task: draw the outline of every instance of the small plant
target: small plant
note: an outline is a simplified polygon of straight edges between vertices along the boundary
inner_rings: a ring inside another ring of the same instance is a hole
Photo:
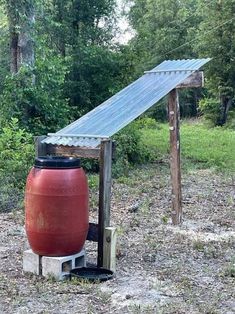
[[[111,293],[107,291],[101,291],[99,288],[97,291],[97,297],[101,300],[102,304],[108,304],[110,302],[112,293]]]
[[[156,307],[153,305],[148,304],[144,305],[142,304],[134,303],[132,304],[128,307],[129,311],[129,313],[136,314],[150,314],[157,313],[156,311]]]
[[[167,225],[166,224],[168,223],[169,217],[165,215],[163,216],[162,216],[161,220],[163,224]]]
[[[90,189],[97,189],[99,185],[99,176],[96,174],[89,174],[88,177],[88,184]]]
[[[224,272],[224,276],[235,278],[235,258],[225,267]]]
[[[135,218],[134,216],[130,222],[130,227],[133,228],[141,226],[140,225],[140,219],[135,216]]]
[[[72,277],[70,283],[73,285],[75,285],[79,286],[87,292],[91,292],[93,288],[93,284],[95,283],[91,283],[88,279],[76,278]]]
[[[193,243],[193,249],[199,251],[199,252],[203,252],[204,250],[204,248],[205,244],[200,240],[195,240]]]
[[[146,201],[145,199],[141,205],[140,209],[141,213],[145,215],[149,214],[150,210],[150,202],[147,198]]]

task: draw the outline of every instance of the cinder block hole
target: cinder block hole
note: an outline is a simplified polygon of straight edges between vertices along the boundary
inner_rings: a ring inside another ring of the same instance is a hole
[[[83,266],[84,259],[83,255],[82,257],[79,257],[75,258],[75,268],[81,266],[79,267]]]
[[[62,264],[62,272],[69,272],[72,268],[72,260],[68,260],[70,261],[67,261],[63,263]]]

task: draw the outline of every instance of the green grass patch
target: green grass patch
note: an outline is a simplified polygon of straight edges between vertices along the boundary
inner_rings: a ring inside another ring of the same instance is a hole
[[[235,172],[235,131],[219,127],[215,128],[208,128],[200,122],[195,123],[183,122],[181,125],[181,145],[182,159],[188,164],[195,164],[200,168],[211,167],[222,171]],[[169,155],[169,128],[167,124],[161,124],[157,130],[149,129],[142,129],[142,135],[143,141],[147,149],[152,151],[152,159],[159,159],[164,158]]]

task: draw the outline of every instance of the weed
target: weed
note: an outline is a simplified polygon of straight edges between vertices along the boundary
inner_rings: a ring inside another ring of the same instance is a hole
[[[99,185],[99,176],[96,174],[89,174],[88,177],[88,184],[90,189],[97,189]]]
[[[133,303],[135,304],[131,304],[128,308],[129,309],[129,313],[136,314],[152,314],[157,313],[156,311],[156,307],[153,305],[147,304],[149,305],[144,305]]]
[[[94,210],[95,211],[98,207],[98,194],[93,192],[91,194],[90,192],[89,205],[90,209]]]
[[[73,285],[77,285],[84,289],[84,290],[89,291],[93,289],[93,282],[92,284],[89,280],[80,278],[72,277],[70,283]]]
[[[145,215],[148,214],[149,214],[150,210],[150,201],[151,200],[147,199],[143,201],[140,208],[141,213]]]
[[[141,226],[140,225],[140,218],[139,218],[135,216],[135,218],[134,216],[130,222],[130,227],[133,228]]]
[[[225,267],[224,272],[224,276],[229,277],[235,278],[235,260],[233,260]]]
[[[144,235],[144,241],[147,246],[152,250],[156,250],[158,247],[158,243],[155,237],[152,236],[154,235]]]
[[[107,291],[101,291],[100,289],[98,290],[97,291],[97,297],[101,300],[102,304],[108,304],[110,302],[112,293]]]
[[[48,274],[47,279],[48,282],[53,283],[57,282],[57,281],[56,277],[52,274]]]
[[[193,249],[199,251],[199,252],[203,252],[204,250],[204,248],[205,244],[200,240],[197,240],[193,241]]]
[[[124,184],[128,186],[133,186],[133,180],[129,177],[123,176],[119,176],[121,177],[117,178],[117,182],[121,184]]]
[[[119,237],[124,235],[126,231],[126,227],[125,227],[121,225],[120,224],[117,228],[117,236]]]
[[[218,258],[220,256],[221,252],[220,248],[215,245],[211,244],[207,244],[209,245],[205,246],[203,252],[204,250],[204,256],[207,258]]]
[[[165,215],[161,217],[161,219],[162,223],[166,225],[168,223],[169,217]]]

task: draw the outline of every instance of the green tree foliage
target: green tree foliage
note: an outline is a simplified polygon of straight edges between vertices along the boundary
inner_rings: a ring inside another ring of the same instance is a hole
[[[194,56],[192,49],[190,45],[184,46],[180,49],[176,49],[192,38],[193,32],[198,22],[198,17],[194,14],[196,9],[195,1],[189,0],[178,1],[178,0],[173,1],[169,0],[164,1],[158,0],[149,0],[145,1],[141,0],[135,0],[133,6],[130,11],[130,21],[137,34],[131,43],[136,51],[142,68],[141,71],[144,69],[149,68],[166,59],[173,58],[186,58]]]
[[[208,95],[207,100],[202,101],[200,107],[203,113],[217,125],[223,125],[226,123],[229,111],[235,108],[234,105],[235,81],[235,65],[234,61],[235,55],[235,35],[234,31],[235,25],[235,0],[222,0],[205,1],[199,0],[198,11],[202,18],[195,43],[195,50],[198,51],[200,56],[209,56],[213,58],[211,62],[208,65],[207,76],[207,85]]]
[[[40,17],[39,21],[40,27],[39,34],[44,33],[46,38],[46,42],[49,47],[61,55],[66,61],[68,65],[68,70],[64,90],[64,95],[69,101],[69,105],[73,108],[74,118],[77,118],[86,112],[92,109],[106,99],[115,92],[122,86],[122,82],[119,78],[121,75],[122,68],[121,53],[118,47],[112,44],[113,30],[113,17],[115,4],[115,0],[102,0],[96,1],[92,0],[86,1],[56,0],[44,3],[44,13]]]
[[[38,58],[33,72],[35,76],[35,81],[32,85],[32,70],[26,67],[22,67],[16,75],[8,75],[5,80],[3,92],[0,96],[1,108],[0,107],[1,119],[5,120],[9,120],[13,117],[17,118],[21,127],[34,134],[46,134],[49,130],[54,131],[62,127],[69,122],[68,117],[69,108],[63,96],[63,89],[66,72],[66,68],[58,57],[54,56],[55,57],[50,57],[49,62],[46,58],[44,59]]]
[[[192,41],[201,18],[197,13],[197,7],[196,2],[191,0],[175,1],[168,0],[164,1],[158,0],[135,0],[130,12],[130,20],[132,27],[136,30],[136,35],[130,43],[135,60],[135,74],[140,75],[146,70],[150,69],[166,59],[180,59],[197,57],[191,45],[187,43]],[[184,117],[197,115],[197,105],[200,92],[187,91],[180,93],[181,104],[183,104],[181,108],[181,115]],[[162,101],[150,111],[150,114],[158,120],[163,121],[167,119],[167,113],[166,108],[167,106],[166,99]]]
[[[120,48],[112,43],[113,31],[113,15],[115,4],[114,0],[85,1],[57,0],[50,1],[36,0],[27,0],[22,2],[2,1],[8,16],[9,26],[8,37],[19,35],[28,18],[27,11],[28,6],[34,4],[35,14],[34,48],[36,59],[34,68],[22,66],[14,72],[18,72],[15,76],[9,75],[10,61],[3,72],[4,79],[1,83],[3,87],[0,98],[2,103],[1,117],[7,119],[11,117],[17,117],[21,126],[37,134],[55,130],[63,126],[96,106],[113,94],[123,86],[124,82],[122,73],[125,63],[122,59],[122,52]],[[0,24],[0,31],[5,29]]]

